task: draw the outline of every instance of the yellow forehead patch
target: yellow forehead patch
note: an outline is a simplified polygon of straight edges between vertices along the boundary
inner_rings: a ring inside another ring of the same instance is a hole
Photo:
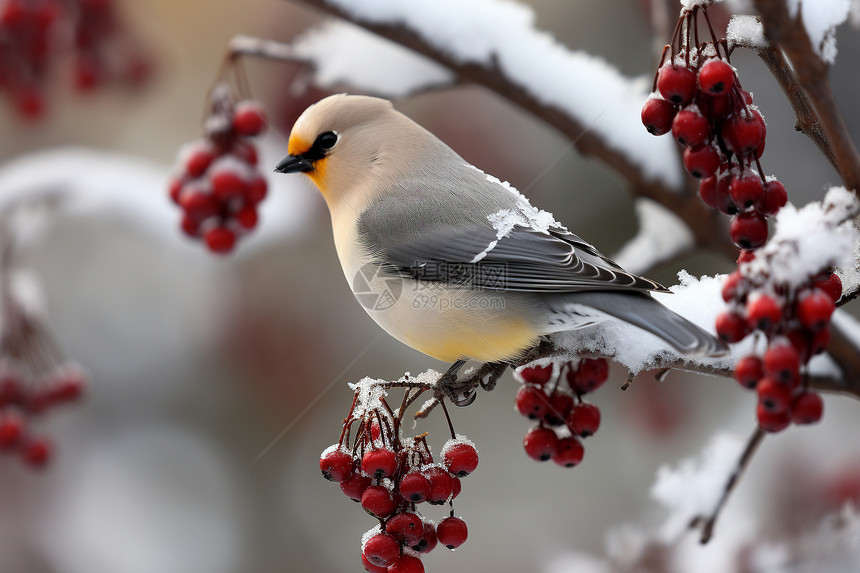
[[[307,152],[311,148],[312,144],[308,142],[305,138],[294,132],[289,136],[288,147],[288,153],[294,156],[301,155]]]

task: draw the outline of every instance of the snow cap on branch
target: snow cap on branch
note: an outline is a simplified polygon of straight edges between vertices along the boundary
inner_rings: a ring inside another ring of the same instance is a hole
[[[847,20],[851,7],[851,0],[817,0],[813,1],[793,0],[786,0],[791,18],[799,18],[803,23],[813,48],[825,63],[834,64],[837,53],[835,32],[836,28]]]
[[[730,51],[735,46],[740,46],[757,50],[766,49],[769,44],[764,34],[763,26],[756,16],[739,15],[735,15],[730,18],[727,28],[726,37],[729,44]]]
[[[454,75],[442,66],[393,42],[383,39],[356,26],[339,21],[329,21],[300,35],[292,44],[296,56],[313,62],[315,82],[322,88],[331,88],[342,85],[391,98],[401,97],[422,89],[455,83]]]
[[[599,135],[611,147],[622,153],[640,168],[646,176],[675,188],[683,187],[681,165],[670,138],[655,140],[640,126],[641,105],[650,90],[651,80],[644,77],[626,78],[604,60],[563,46],[549,34],[534,28],[535,14],[530,7],[508,0],[409,0],[328,0],[334,5],[358,21],[380,24],[401,25],[414,32],[434,48],[458,63],[497,67],[502,74],[544,105],[556,107]]]

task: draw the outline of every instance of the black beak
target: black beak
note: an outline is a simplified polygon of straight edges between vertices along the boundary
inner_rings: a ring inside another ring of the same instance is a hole
[[[289,155],[278,163],[274,170],[276,173],[286,173],[307,172],[314,169],[313,164],[301,156]]]

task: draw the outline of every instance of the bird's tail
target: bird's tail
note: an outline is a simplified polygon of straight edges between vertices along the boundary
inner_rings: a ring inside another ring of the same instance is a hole
[[[650,332],[663,340],[683,355],[700,355],[717,356],[727,352],[728,348],[723,342],[701,328],[666,307],[646,293],[598,292],[573,293],[558,297],[554,297],[550,304],[554,314],[563,313],[565,308],[570,309],[593,308],[602,314],[611,316]]]

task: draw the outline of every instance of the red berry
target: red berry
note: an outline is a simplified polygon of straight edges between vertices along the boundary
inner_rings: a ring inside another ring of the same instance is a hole
[[[190,237],[195,238],[199,236],[200,229],[200,225],[199,220],[195,218],[190,216],[186,213],[181,219],[180,226],[183,232]]]
[[[687,108],[682,110],[676,114],[672,124],[672,133],[674,138],[682,145],[686,147],[698,146],[704,144],[707,140],[710,134],[710,126],[708,120],[696,109]]]
[[[249,230],[255,228],[258,222],[258,216],[256,208],[252,206],[247,206],[242,209],[233,216],[239,224],[245,229]]]
[[[712,121],[721,119],[731,114],[734,109],[732,98],[727,94],[725,95],[713,96],[705,92],[700,91],[697,95],[696,99],[696,103],[702,113]]]
[[[764,378],[759,381],[756,388],[760,407],[768,412],[783,412],[788,411],[792,403],[792,392],[789,386],[769,378]]]
[[[552,392],[548,398],[549,405],[546,413],[543,419],[546,424],[552,426],[557,426],[565,423],[567,417],[573,407],[573,399],[568,393],[557,390]]]
[[[431,490],[431,485],[429,480],[422,474],[416,471],[410,471],[401,478],[399,486],[400,493],[403,498],[413,503],[419,503],[423,502],[429,497]]]
[[[453,440],[449,440],[443,447],[441,451],[443,463],[450,473],[461,478],[469,475],[475,470],[479,462],[478,453],[475,447],[471,444],[463,441]]]
[[[197,177],[203,174],[209,168],[215,157],[213,152],[204,144],[196,144],[189,152],[185,159],[185,171],[192,177]]]
[[[7,374],[0,378],[0,407],[9,404],[15,404],[23,402],[24,398],[24,393],[21,387],[21,381],[15,376]]]
[[[191,191],[182,194],[180,198],[180,206],[188,217],[194,221],[199,222],[212,216],[218,212],[218,207],[216,202],[211,195],[202,191]]]
[[[360,502],[364,491],[371,485],[372,481],[370,477],[365,476],[358,472],[356,472],[340,483],[341,491],[348,497],[354,501]]]
[[[419,558],[408,554],[403,554],[388,568],[388,573],[424,573],[425,570],[423,564]]]
[[[246,142],[238,142],[231,148],[231,153],[250,165],[257,165],[259,160],[257,150],[255,146]]]
[[[743,387],[751,390],[755,389],[758,383],[764,376],[764,366],[762,360],[758,357],[754,355],[749,355],[739,360],[736,365],[734,371],[734,377],[739,384]]]
[[[566,467],[572,467],[580,463],[584,455],[584,448],[577,438],[570,436],[558,440],[555,451],[553,452],[552,459],[557,464]]]
[[[362,564],[365,570],[370,573],[388,573],[388,567],[384,567],[375,565],[370,562],[366,556],[362,552]]]
[[[428,553],[436,547],[438,541],[435,528],[431,522],[423,522],[423,531],[421,539],[415,544],[411,546],[413,550],[419,553]]]
[[[736,214],[733,218],[730,227],[730,235],[734,243],[742,249],[755,249],[761,246],[767,241],[768,235],[767,221],[763,216],[754,211]]]
[[[824,352],[830,341],[830,330],[825,328],[812,333],[811,337],[808,344],[808,351],[810,357]]]
[[[599,427],[601,418],[600,409],[596,406],[589,403],[580,403],[574,407],[567,421],[568,426],[573,434],[584,438],[593,435]]]
[[[551,429],[539,426],[530,429],[526,434],[523,441],[523,445],[527,455],[531,458],[537,461],[548,461],[552,456],[556,448],[558,439],[556,433]]]
[[[243,178],[234,170],[227,168],[214,169],[210,176],[210,181],[213,193],[216,197],[222,201],[227,201],[233,198],[242,196],[247,190],[247,185]]]
[[[787,202],[787,193],[782,183],[775,179],[771,179],[764,184],[764,190],[763,195],[757,206],[757,210],[764,215],[775,215]]]
[[[432,466],[422,471],[430,482],[431,486],[430,494],[427,498],[428,503],[435,505],[440,505],[446,502],[452,495],[454,485],[452,476],[444,469],[437,466]]]
[[[772,328],[780,322],[783,314],[783,307],[772,297],[765,294],[756,294],[751,296],[746,306],[747,319],[751,328],[757,328],[765,332],[769,332]]]
[[[701,90],[711,95],[721,95],[730,92],[734,85],[736,76],[734,70],[731,65],[724,61],[719,59],[713,59],[704,63],[700,69],[698,75],[698,85]]]
[[[99,82],[100,76],[100,70],[96,61],[92,57],[79,56],[74,60],[73,79],[74,88],[80,92],[88,92],[93,90]]]
[[[24,119],[33,121],[41,118],[45,112],[45,102],[43,93],[37,86],[26,86],[18,91],[15,95],[15,106],[16,110]]]
[[[721,171],[720,175],[714,176],[710,176],[701,180],[699,186],[699,194],[701,199],[708,205],[726,214],[735,214],[738,210],[732,201],[729,191],[730,174]]]
[[[686,169],[693,177],[700,178],[709,177],[715,173],[721,162],[721,157],[717,149],[710,145],[698,145],[698,146],[685,148],[683,152],[683,161]]]
[[[743,156],[752,154],[757,151],[765,139],[766,131],[764,121],[759,113],[755,111],[751,113],[744,112],[735,114],[724,122],[721,131],[723,140],[730,152]]]
[[[744,292],[746,285],[743,277],[739,271],[735,271],[726,277],[721,290],[722,297],[725,302],[731,302],[732,300],[736,300],[742,303],[745,296]]]
[[[25,463],[31,467],[36,468],[41,468],[45,466],[51,458],[52,452],[52,447],[50,442],[45,438],[34,438],[28,440],[20,447],[19,452]]]
[[[788,411],[772,412],[766,411],[760,403],[756,410],[757,419],[760,427],[767,432],[774,433],[780,432],[789,426],[791,421],[791,416]]]
[[[233,120],[233,128],[239,134],[245,136],[255,136],[261,133],[265,129],[266,121],[265,113],[260,105],[253,101],[243,101],[238,103],[235,108]]]
[[[786,337],[795,350],[796,350],[801,364],[806,364],[812,355],[810,352],[810,333],[801,328],[796,328],[785,333]]]
[[[262,201],[267,196],[267,182],[265,178],[261,177],[256,177],[247,184],[245,195],[246,200],[253,205],[255,205]]]
[[[543,418],[548,410],[548,398],[540,387],[532,385],[522,385],[519,389],[516,395],[515,400],[516,409],[524,416],[533,420]]]
[[[831,316],[835,309],[833,298],[823,291],[818,289],[814,289],[806,294],[801,296],[798,302],[797,315],[802,325],[807,329],[811,331],[816,331],[824,328],[829,324]]]
[[[364,473],[377,478],[393,476],[397,468],[398,462],[397,454],[393,451],[387,448],[368,450],[363,456],[361,462],[361,468]]]
[[[394,537],[385,533],[380,533],[371,537],[365,543],[362,549],[363,554],[371,564],[381,567],[386,567],[395,561],[400,554],[400,545]]]
[[[336,446],[332,446],[324,451],[321,455],[319,464],[322,475],[325,479],[338,483],[342,482],[348,478],[353,474],[354,462],[351,453]]]
[[[697,80],[695,72],[686,67],[682,66],[667,64],[662,67],[658,74],[657,87],[661,95],[667,100],[675,104],[683,106],[691,102],[695,96],[697,91]]]
[[[703,202],[710,207],[717,209],[720,202],[718,196],[718,181],[716,176],[709,176],[702,179],[699,183],[698,193]]]
[[[384,519],[395,512],[397,504],[391,493],[386,487],[379,485],[370,485],[364,491],[361,498],[361,504],[363,509],[373,516]]]
[[[596,390],[605,383],[608,378],[609,373],[609,369],[607,360],[603,358],[585,358],[580,361],[578,368],[574,371],[568,371],[567,379],[571,387],[575,392],[582,393],[592,392]]]
[[[516,372],[517,376],[525,383],[542,386],[551,379],[553,371],[553,366],[551,365],[527,367],[522,368]]]
[[[454,499],[461,493],[462,485],[460,478],[452,475],[451,477],[452,483],[452,491],[450,499]]]
[[[771,342],[764,355],[764,362],[765,372],[768,377],[785,384],[793,384],[797,378],[799,370],[800,360],[799,353],[787,339],[783,338]]]
[[[18,444],[24,434],[25,421],[21,415],[14,411],[6,411],[0,418],[0,450],[7,450],[11,449]]]
[[[453,550],[459,547],[466,541],[468,532],[467,526],[464,520],[458,517],[450,516],[443,519],[436,527],[437,541],[449,549]]]
[[[841,298],[843,287],[840,277],[834,273],[830,273],[828,276],[816,279],[813,283],[814,287],[823,291],[830,297],[834,304]]]
[[[764,186],[760,176],[756,174],[751,170],[748,169],[739,175],[732,177],[729,187],[729,192],[733,202],[742,208],[747,208],[757,203],[763,198],[764,192]]]
[[[392,516],[387,522],[385,527],[386,533],[391,535],[400,542],[410,546],[418,544],[423,536],[423,523],[421,519],[416,513],[398,513]]]
[[[83,375],[78,372],[67,372],[55,381],[54,385],[50,390],[50,399],[52,403],[62,403],[77,401],[83,393],[85,382]]]
[[[823,411],[823,401],[818,393],[810,391],[803,391],[795,398],[791,407],[791,413],[792,421],[797,424],[811,424],[816,423],[821,419]]]
[[[641,119],[647,131],[653,135],[658,136],[667,133],[671,130],[673,120],[677,111],[676,106],[670,102],[658,97],[649,97],[643,106],[641,113]]]
[[[204,239],[208,248],[215,253],[222,254],[230,252],[234,247],[236,238],[235,233],[226,227],[214,227],[205,234]]]
[[[748,334],[748,327],[747,322],[741,314],[731,311],[726,311],[719,314],[716,319],[716,332],[720,339],[728,343],[733,343],[741,340]]]

